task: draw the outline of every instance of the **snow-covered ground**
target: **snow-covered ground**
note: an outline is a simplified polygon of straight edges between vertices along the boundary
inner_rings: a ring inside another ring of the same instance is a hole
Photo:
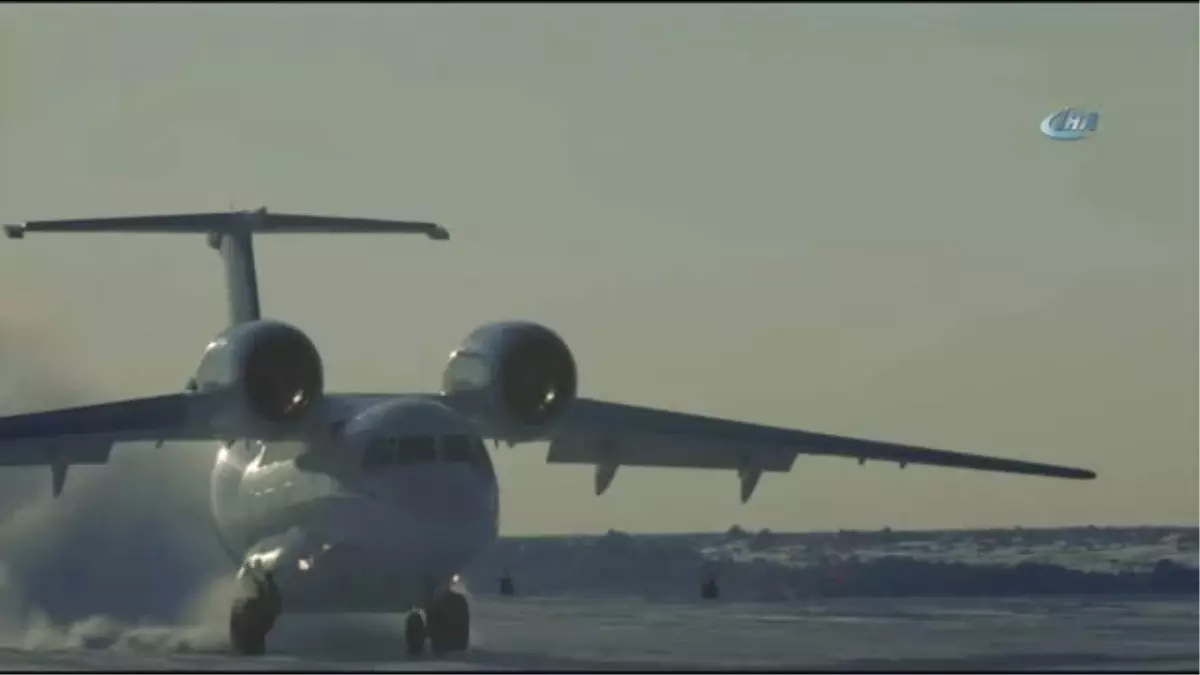
[[[838,600],[780,605],[740,603],[680,604],[594,599],[476,598],[474,609],[477,627],[471,650],[455,660],[410,662],[404,657],[398,616],[287,617],[273,633],[266,657],[238,658],[227,656],[220,624],[190,627],[122,626],[100,622],[75,626],[71,635],[58,635],[60,641],[0,648],[0,670],[259,670],[263,669],[356,670],[698,670],[778,669],[919,671],[1054,670],[1142,672],[1197,669],[1197,614],[1194,600],[1130,599],[906,599]]]
[[[1152,528],[930,532],[748,533],[736,528],[719,534],[517,538],[503,540],[465,576],[473,598],[473,648],[457,660],[409,663],[403,654],[400,616],[285,616],[271,636],[268,655],[253,660],[229,656],[225,628],[226,604],[205,587],[216,577],[199,567],[172,566],[169,541],[137,551],[108,552],[121,558],[9,557],[11,570],[0,567],[0,620],[0,669],[103,670],[409,669],[594,670],[793,668],[824,670],[1198,670],[1196,528]],[[723,584],[719,601],[698,598],[699,581],[710,572]],[[506,566],[517,582],[517,597],[498,597],[495,579]]]
[[[1086,594],[1123,595],[1197,595],[1197,528],[1080,528],[1033,530],[913,532],[749,533],[735,527],[722,534],[636,536],[612,531],[603,537],[558,537],[506,539],[467,573],[482,594],[494,591],[494,580],[506,566],[527,592],[538,595],[631,596],[650,599],[679,601],[696,598],[702,575],[714,574],[727,597],[743,601],[772,602],[828,597],[992,596]]]

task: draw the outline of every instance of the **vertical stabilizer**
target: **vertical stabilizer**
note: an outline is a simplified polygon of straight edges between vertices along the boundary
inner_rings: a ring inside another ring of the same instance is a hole
[[[220,253],[224,266],[229,320],[231,325],[256,320],[262,317],[258,292],[256,268],[251,231],[238,232],[228,231],[215,231],[209,233],[209,245]]]

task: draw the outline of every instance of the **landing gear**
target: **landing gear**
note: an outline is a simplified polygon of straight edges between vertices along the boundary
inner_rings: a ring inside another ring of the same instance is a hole
[[[470,627],[469,607],[465,597],[458,592],[449,591],[425,611],[431,649],[435,656],[440,656],[448,652],[464,651],[469,647]]]
[[[432,603],[422,612],[415,610],[408,615],[405,624],[405,640],[410,657],[419,656],[423,650],[426,637],[433,655],[438,657],[451,652],[465,651],[469,647],[470,633],[470,617],[469,608],[466,598],[458,592],[451,590]]]
[[[419,611],[414,610],[407,617],[405,623],[405,638],[408,654],[410,658],[415,658],[421,655],[427,635],[425,619]]]
[[[254,580],[254,594],[237,598],[233,604],[230,617],[230,638],[233,649],[238,653],[244,655],[261,655],[265,650],[266,637],[280,614],[280,602],[278,590],[271,575],[267,573],[263,580]]]
[[[264,626],[253,607],[253,599],[237,599],[231,612],[230,623],[230,636],[231,644],[235,652],[246,656],[261,655],[265,650],[265,641],[268,630]]]

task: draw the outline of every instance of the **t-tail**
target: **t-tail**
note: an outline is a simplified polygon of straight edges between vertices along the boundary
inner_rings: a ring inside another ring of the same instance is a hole
[[[450,233],[434,223],[341,217],[269,213],[264,207],[254,211],[32,221],[4,226],[6,235],[13,239],[21,239],[28,233],[50,232],[63,233],[87,233],[110,232],[133,233],[187,233],[207,235],[209,245],[219,252],[224,262],[230,324],[237,324],[261,318],[253,244],[253,235],[257,233],[380,233],[423,234],[433,240],[447,240]]]
[[[255,321],[261,318],[252,236],[257,233],[382,233],[423,234],[434,240],[448,240],[449,233],[434,223],[269,213],[265,207],[256,211],[28,221],[3,227],[9,239],[23,239],[27,233],[185,233],[206,235],[210,246],[219,252],[224,262],[230,325]],[[112,425],[134,425],[136,433],[124,428],[124,436],[138,439],[148,435],[142,427],[169,424],[172,414],[186,409],[183,401],[169,395],[136,401],[127,414],[112,410],[96,415],[103,406],[82,409],[84,419],[101,424],[105,433],[99,433],[91,443],[86,436],[74,435],[66,449],[34,442],[11,448],[0,459],[0,466],[47,464],[51,465],[53,494],[56,498],[63,492],[69,464],[96,464],[106,462],[113,441],[122,434],[106,433]],[[43,436],[50,431],[41,427],[53,427],[62,435],[71,436],[71,428],[55,412],[9,418],[9,427],[0,426],[0,430],[23,435]]]

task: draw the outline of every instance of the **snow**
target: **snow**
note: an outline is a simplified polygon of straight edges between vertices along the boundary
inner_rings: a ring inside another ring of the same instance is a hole
[[[318,670],[322,671],[405,670],[739,670],[745,668],[826,670],[945,670],[949,671],[1070,669],[1093,672],[1105,669],[1128,672],[1197,668],[1197,615],[1194,601],[1135,598],[1111,600],[1069,599],[840,599],[808,603],[659,603],[622,599],[526,598],[476,598],[473,603],[476,627],[471,650],[455,659],[410,662],[404,657],[398,616],[284,617],[271,637],[268,654],[257,659],[228,656],[220,624],[181,627],[93,625],[75,627],[74,645],[45,643],[39,648],[0,645],[0,668],[30,670]]]
[[[749,601],[770,602],[827,597],[984,596],[1123,594],[1197,595],[1197,528],[1082,528],[1027,530],[895,532],[751,533],[736,527],[723,534],[637,536],[614,531],[600,537],[550,537],[501,540],[492,552],[467,571],[467,578],[481,581],[479,593],[495,592],[493,581],[506,566],[527,592],[536,595],[627,596],[666,601],[694,600],[704,574],[714,574],[721,583],[723,595]]]
[[[0,502],[12,502],[0,527],[0,669],[185,670],[676,669],[760,667],[852,670],[1197,669],[1197,528],[1090,528],[969,532],[834,532],[798,534],[742,531],[686,535],[639,535],[615,532],[599,536],[506,538],[464,575],[473,595],[473,648],[458,661],[409,663],[403,656],[401,616],[283,617],[261,659],[229,657],[226,638],[230,565],[212,535],[206,494],[196,489],[212,458],[200,452],[173,456],[175,463],[164,467],[161,456],[121,455],[101,471],[78,470],[62,500],[45,498],[45,475],[12,470],[3,477]],[[720,601],[699,600],[699,584],[705,572],[714,572],[722,585]],[[499,598],[495,580],[506,565],[515,577],[518,597]]]
[[[229,655],[226,633],[228,583],[222,573],[199,573],[199,564],[170,567],[178,560],[160,547],[135,547],[103,557],[57,558],[80,539],[61,541],[54,561],[9,550],[8,567],[0,566],[0,668],[26,670],[575,670],[675,670],[763,668],[825,670],[967,670],[1056,669],[1138,671],[1197,668],[1196,528],[1090,528],[972,532],[909,532],[749,533],[736,528],[718,534],[508,538],[464,575],[473,601],[473,648],[454,660],[408,662],[402,647],[402,617],[395,615],[285,616],[271,635],[266,656],[249,659]],[[699,600],[700,579],[711,571],[723,584],[720,600]],[[515,576],[517,597],[499,597],[496,580],[504,566]]]

